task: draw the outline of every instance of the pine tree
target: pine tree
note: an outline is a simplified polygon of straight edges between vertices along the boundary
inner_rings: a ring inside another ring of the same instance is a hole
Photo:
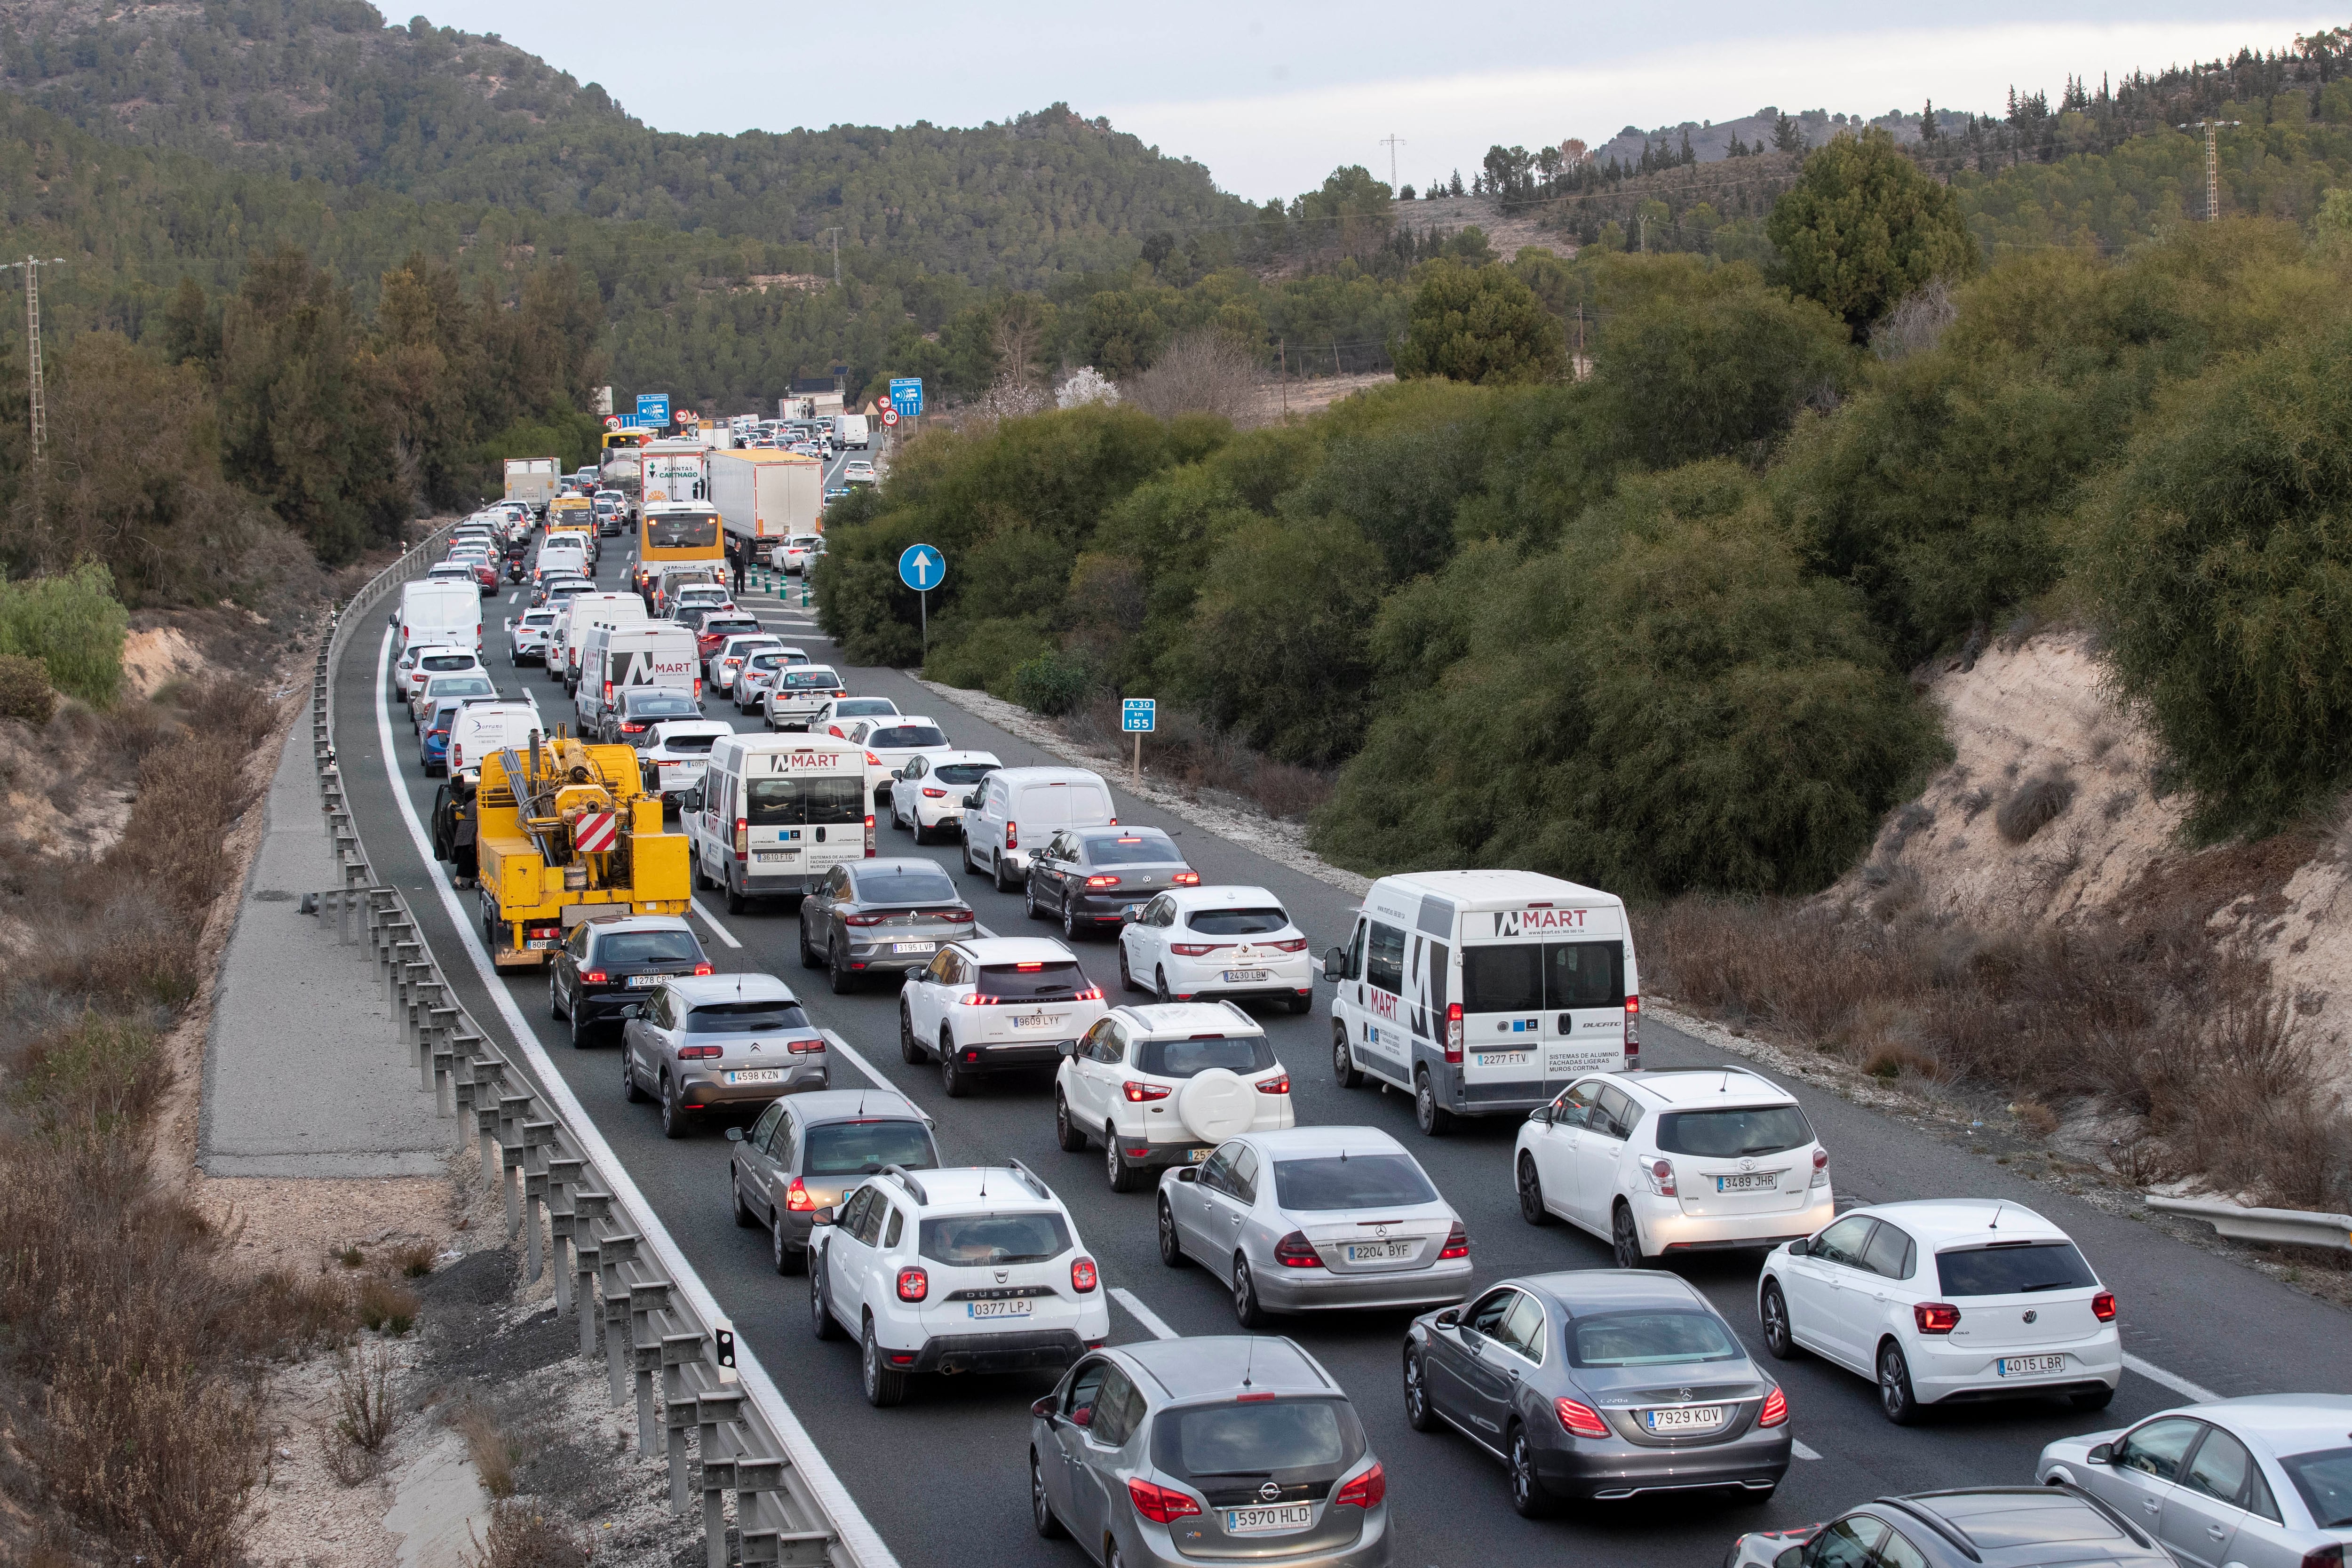
[[[1805,150],[1806,143],[1801,126],[1791,117],[1782,111],[1778,116],[1772,132],[1773,147],[1782,153],[1797,153]]]
[[[1931,99],[1925,101],[1920,120],[1920,139],[1923,143],[1936,142],[1941,138],[1941,133],[1932,102]]]

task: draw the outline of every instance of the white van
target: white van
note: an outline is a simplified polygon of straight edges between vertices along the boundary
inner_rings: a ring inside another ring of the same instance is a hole
[[[480,651],[483,644],[479,591],[472,582],[418,580],[404,584],[399,607],[392,613],[391,623],[396,630],[395,657],[413,644],[435,644]]]
[[[534,734],[545,741],[545,731],[538,708],[530,701],[470,702],[458,710],[452,722],[447,751],[447,768],[452,774],[470,769],[478,769],[485,755],[508,747],[527,750]]]
[[[1617,896],[1543,875],[1516,870],[1455,870],[1401,874],[1374,881],[1356,916],[1349,945],[1325,955],[1324,976],[1337,984],[1332,1032],[1334,1069],[1349,1088],[1370,1076],[1414,1094],[1418,1123],[1425,1134],[1443,1134],[1457,1115],[1520,1114],[1559,1095],[1577,1076],[1639,1067],[1638,979],[1633,943],[1622,902]]]
[[[575,695],[582,678],[584,641],[594,628],[644,625],[648,619],[642,599],[625,592],[590,592],[572,595],[558,618],[555,637],[551,639],[551,655],[548,667]]]
[[[635,625],[591,626],[583,644],[576,700],[582,734],[601,733],[623,695],[633,688],[656,687],[671,689],[700,705],[702,684],[696,636],[687,628],[665,622],[646,622]]]
[[[588,547],[583,536],[566,532],[551,534],[541,545],[536,561],[534,581],[542,581],[552,574],[567,572],[592,576]]]
[[[1100,775],[1085,769],[1041,766],[998,770],[985,778],[976,791],[978,805],[963,807],[963,856],[966,871],[992,876],[1000,891],[1013,891],[1024,882],[1031,854],[1065,828],[1117,825],[1109,788]]]
[[[863,750],[829,738],[749,733],[722,735],[712,746],[702,783],[681,804],[681,823],[688,836],[695,886],[724,889],[730,912],[741,913],[749,898],[780,896],[796,899],[813,889],[835,865],[875,855],[874,820],[864,787]]]

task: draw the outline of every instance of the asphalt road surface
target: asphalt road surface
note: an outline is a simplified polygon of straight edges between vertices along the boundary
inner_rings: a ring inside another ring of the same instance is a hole
[[[1290,1320],[1280,1326],[1324,1363],[1354,1398],[1388,1473],[1396,1563],[1454,1565],[1576,1551],[1635,1564],[1713,1565],[1738,1532],[1812,1521],[1864,1497],[1975,1483],[2030,1483],[2039,1447],[2057,1436],[2128,1423],[2204,1388],[2224,1395],[2296,1390],[2352,1392],[2352,1335],[2343,1315],[2249,1270],[2030,1182],[1906,1124],[1799,1083],[1790,1084],[1827,1145],[1841,1202],[1963,1195],[2013,1197],[2067,1226],[2120,1301],[2123,1342],[2132,1365],[2110,1410],[2086,1417],[2053,1402],[1962,1406],[1898,1429],[1881,1417],[1871,1384],[1812,1358],[1776,1363],[1765,1356],[1754,1313],[1755,1254],[1702,1255],[1673,1265],[1707,1295],[1787,1388],[1799,1456],[1775,1496],[1760,1504],[1689,1499],[1586,1506],[1539,1522],[1512,1513],[1501,1468],[1456,1434],[1412,1432],[1399,1397],[1403,1312]],[[717,1123],[679,1142],[661,1138],[652,1107],[623,1103],[614,1041],[575,1051],[548,1009],[545,981],[535,974],[504,983],[614,1150],[887,1543],[908,1565],[1074,1564],[1086,1559],[1073,1543],[1038,1542],[1029,1525],[1025,1468],[1029,1402],[1052,1385],[1050,1376],[921,1379],[903,1407],[877,1412],[860,1396],[855,1347],[810,1337],[804,1279],[772,1273],[764,1232],[734,1226],[727,1196],[728,1146]],[[1108,1192],[1097,1153],[1063,1153],[1053,1137],[1049,1075],[1004,1079],[950,1102],[935,1068],[899,1060],[894,984],[837,997],[796,962],[793,911],[781,902],[697,922],[718,967],[780,974],[860,1058],[834,1064],[835,1087],[887,1081],[937,1117],[946,1163],[1027,1162],[1066,1199],[1112,1294],[1114,1339],[1235,1332],[1226,1291],[1202,1268],[1166,1269],[1154,1247],[1152,1194]],[[1411,1147],[1468,1226],[1480,1284],[1517,1273],[1610,1266],[1604,1245],[1562,1226],[1532,1228],[1519,1218],[1509,1173],[1514,1121],[1469,1122],[1445,1139],[1419,1135],[1405,1095],[1337,1087],[1328,1066],[1328,987],[1311,1015],[1259,1014],[1292,1079],[1300,1123],[1378,1125]],[[391,714],[392,757],[380,742],[383,642],[356,637],[336,674],[345,785],[377,872],[404,888],[467,1007],[495,1033],[497,1016],[427,883],[448,872],[418,856],[393,791],[426,815],[436,785],[422,777],[404,709]],[[1276,893],[1321,953],[1348,930],[1352,898],[1117,792],[1119,821],[1165,827],[1209,883],[1257,884]],[[1059,761],[932,698],[901,672],[840,666],[854,693],[882,695],[938,721],[954,745],[992,750],[1007,766]],[[883,820],[880,853],[926,856],[951,868],[983,927],[1003,935],[1048,931],[1024,919],[1019,900],[962,872],[956,845],[919,847]],[[572,717],[560,684],[509,662],[501,621],[520,608],[506,589],[485,605],[486,658],[502,687],[532,691],[551,724]],[[755,594],[744,605],[819,661],[830,657],[811,611]],[[1717,1057],[1652,1017],[1643,1025],[1644,1060],[1654,1066],[1705,1064]],[[1106,935],[1076,943],[1088,974],[1118,1000],[1115,943]],[[603,580],[625,582],[626,539],[608,542]],[[716,699],[709,715],[756,728]]]

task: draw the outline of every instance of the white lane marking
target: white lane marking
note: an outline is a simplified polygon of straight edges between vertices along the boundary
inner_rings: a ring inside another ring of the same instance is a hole
[[[829,1051],[839,1053],[868,1078],[875,1086],[898,1093],[897,1087],[878,1071],[859,1053],[848,1045],[837,1032],[831,1029],[819,1029],[820,1034],[826,1039]]]
[[[1158,1339],[1169,1340],[1180,1337],[1174,1330],[1146,1306],[1129,1290],[1124,1288],[1111,1288],[1108,1293],[1116,1301],[1145,1329]]]
[[[388,700],[378,698],[377,731],[395,802],[436,894],[518,1048],[583,1150],[615,1187],[614,1196],[665,1271],[708,1324],[731,1323],[585,1110],[513,1000],[452,887],[439,875],[430,843],[399,770],[393,748]],[[738,1338],[736,1374],[775,1427],[790,1458],[863,1568],[899,1568],[898,1561],[854,1500],[749,1345]],[[383,692],[394,637],[387,629],[380,652],[376,689]]]
[[[1806,1445],[1791,1438],[1791,1450],[1798,1458],[1807,1460],[1820,1460],[1822,1456]]]
[[[707,923],[712,931],[729,948],[740,950],[742,943],[702,905],[698,899],[689,899],[693,911]]]
[[[2220,1401],[2223,1396],[2185,1378],[2181,1377],[2135,1355],[2126,1352],[2122,1355],[2122,1363],[2128,1370],[2162,1385],[2198,1404]]]

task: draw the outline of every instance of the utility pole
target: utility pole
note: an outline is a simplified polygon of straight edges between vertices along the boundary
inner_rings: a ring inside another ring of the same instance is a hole
[[[46,428],[44,369],[40,340],[37,271],[42,263],[38,258],[28,256],[22,261],[0,266],[0,270],[21,268],[26,271],[26,306],[30,439],[30,455],[37,476],[45,461]],[[52,258],[47,265],[64,265],[64,258]]]
[[[1391,157],[1391,195],[1402,188],[1398,184],[1398,170],[1397,149],[1406,143],[1405,140],[1391,133],[1380,143],[1389,148]]]
[[[839,236],[842,229],[836,226],[820,232],[830,235],[832,238],[834,266],[836,289],[842,287],[839,254]]]
[[[1287,408],[1286,397],[1287,384],[1286,360],[1286,339],[1278,339],[1278,375],[1282,402],[1282,412],[1286,417]]]
[[[2208,205],[2207,222],[2216,222],[2220,216],[2219,199],[2217,132],[2219,128],[2239,126],[2242,122],[2207,120],[2179,126],[2184,131],[2197,127],[2203,128],[2205,142],[2205,166]]]

